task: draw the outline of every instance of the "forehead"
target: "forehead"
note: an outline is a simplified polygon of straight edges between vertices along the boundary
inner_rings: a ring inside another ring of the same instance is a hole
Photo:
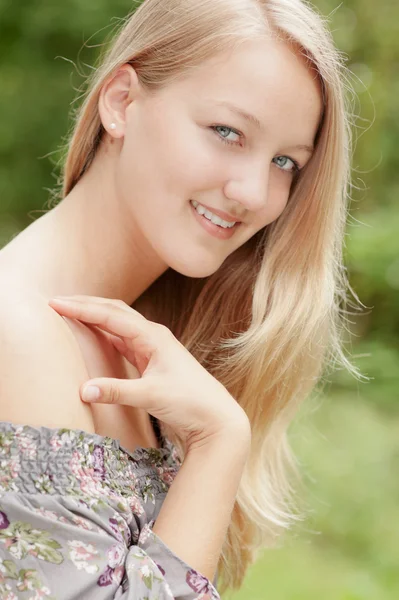
[[[219,54],[206,61],[186,78],[172,85],[170,89],[172,95],[177,96],[190,105],[211,109],[220,101],[230,101],[256,116],[265,128],[264,133],[269,132],[284,123],[284,129],[294,128],[299,137],[310,128],[316,129],[320,118],[322,107],[321,89],[317,74],[297,48],[281,40],[268,38],[243,43],[237,47]]]

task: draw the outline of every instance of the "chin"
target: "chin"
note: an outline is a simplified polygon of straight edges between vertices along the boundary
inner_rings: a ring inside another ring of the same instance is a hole
[[[199,255],[198,257],[190,262],[189,263],[187,259],[183,262],[177,261],[173,264],[169,264],[169,267],[174,269],[174,270],[187,277],[194,278],[203,278],[208,277],[217,271],[220,267],[220,262],[215,260],[214,260],[212,264],[208,263],[201,262]]]

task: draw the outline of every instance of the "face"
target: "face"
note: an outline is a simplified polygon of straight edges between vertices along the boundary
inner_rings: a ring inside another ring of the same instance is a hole
[[[286,206],[292,184],[297,173],[309,161],[322,110],[321,92],[315,74],[292,48],[285,43],[273,40],[246,43],[232,51],[217,55],[187,77],[168,86],[154,97],[139,95],[126,107],[124,136],[118,156],[116,168],[117,196],[129,210],[129,220],[165,264],[190,277],[205,277],[216,271],[227,257],[256,233],[279,217]],[[222,211],[229,214],[225,221],[241,221],[232,228],[223,228],[197,213],[192,205],[191,199],[211,211]],[[243,112],[253,116],[245,118]]]

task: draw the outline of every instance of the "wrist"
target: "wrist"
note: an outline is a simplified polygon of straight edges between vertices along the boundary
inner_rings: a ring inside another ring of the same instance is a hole
[[[187,441],[187,449],[186,453],[194,454],[211,451],[221,451],[225,450],[233,455],[248,455],[251,447],[251,427],[248,419],[244,419],[236,422],[227,423],[222,426],[211,431],[204,432],[200,434],[194,435]]]

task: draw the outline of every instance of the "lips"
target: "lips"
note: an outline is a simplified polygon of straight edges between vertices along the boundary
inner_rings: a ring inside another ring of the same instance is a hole
[[[232,227],[228,228],[224,228],[218,225],[213,223],[203,215],[199,214],[192,203],[193,202],[189,202],[192,213],[197,222],[201,225],[203,229],[213,236],[222,240],[226,240],[232,237],[237,229],[238,229],[242,223],[238,222]]]
[[[208,210],[215,215],[219,217],[225,221],[230,222],[241,223],[241,221],[236,217],[230,214],[206,205],[194,200],[191,200],[190,203],[197,202],[195,203],[200,205],[204,208]]]

